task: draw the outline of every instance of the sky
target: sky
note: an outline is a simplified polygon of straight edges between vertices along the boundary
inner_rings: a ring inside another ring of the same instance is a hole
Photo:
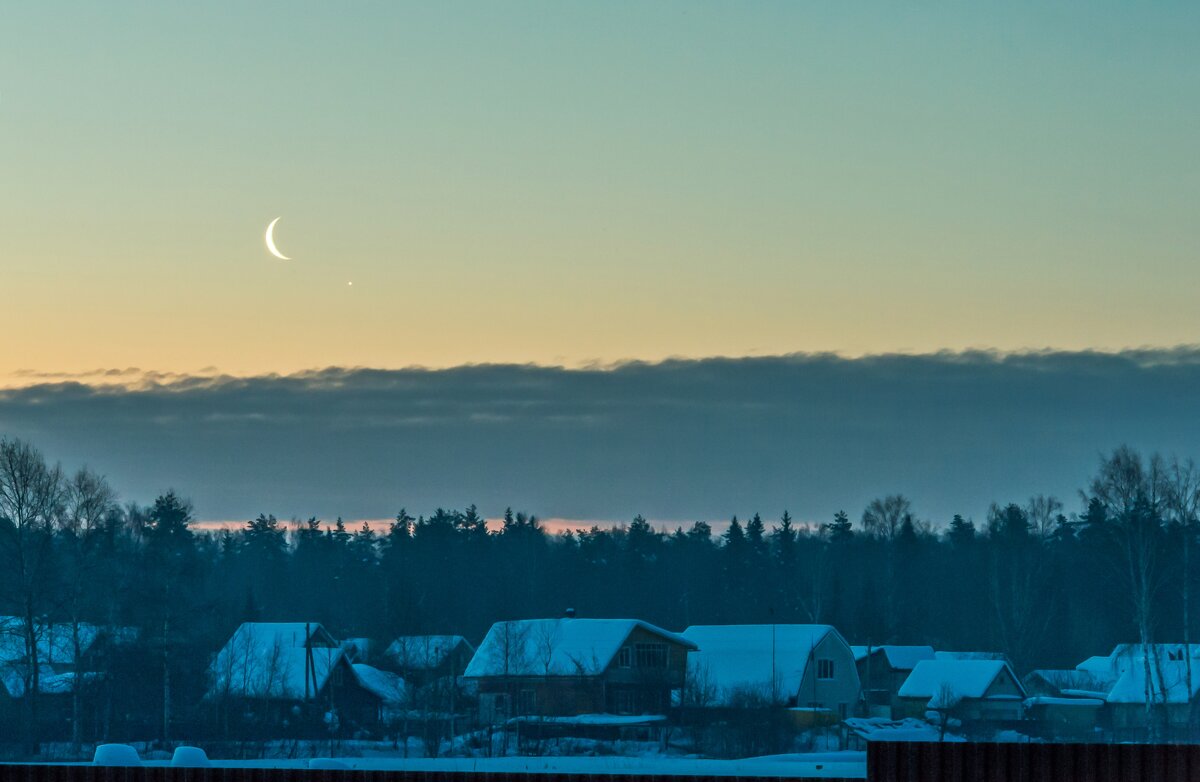
[[[1071,497],[1102,452],[1120,443],[1185,454],[1195,439],[1185,392],[1197,365],[1200,270],[1200,6],[1192,2],[923,4],[815,2],[76,3],[48,1],[6,8],[0,31],[0,341],[0,434],[28,437],[67,465],[92,464],[140,502],[171,485],[193,497],[204,520],[241,519],[259,512],[369,518],[476,501],[492,517],[509,504],[561,519],[718,519],[755,510],[819,519],[892,490],[908,493],[931,520],[1043,491]],[[277,217],[275,240],[290,262],[268,254],[263,231]]]
[[[971,348],[1103,349],[1192,343],[1200,329],[1197,205],[1200,196],[1200,7],[1193,3],[557,3],[50,3],[8,7],[0,34],[0,242],[0,383],[24,385],[20,371],[73,372],[132,367],[156,372],[289,373],[333,366],[394,368],[516,362],[579,367],[596,362],[829,351],[855,355]],[[276,240],[290,262],[266,254],[263,230],[277,216]]]

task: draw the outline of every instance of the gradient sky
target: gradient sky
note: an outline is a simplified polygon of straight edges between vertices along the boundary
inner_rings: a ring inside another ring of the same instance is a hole
[[[0,41],[0,380],[21,370],[74,371],[111,367],[252,374],[327,366],[446,366],[483,361],[558,363],[831,350],[852,354],[981,346],[1086,348],[1189,343],[1199,334],[1200,6],[1194,3],[722,3],[38,3],[6,7]],[[277,241],[294,262],[274,261],[263,249],[262,230],[278,215]]]

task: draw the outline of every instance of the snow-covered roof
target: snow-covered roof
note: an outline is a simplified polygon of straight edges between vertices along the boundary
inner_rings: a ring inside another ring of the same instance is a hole
[[[762,625],[700,625],[688,627],[681,635],[696,644],[699,650],[689,656],[688,667],[696,679],[715,688],[716,702],[723,703],[740,690],[785,700],[796,695],[815,647],[832,633],[842,645],[846,643],[831,625],[766,624]]]
[[[73,671],[56,673],[48,667],[39,666],[38,691],[45,695],[60,695],[72,692],[76,684],[77,673]],[[26,691],[26,669],[16,665],[0,667],[0,686],[12,698],[22,698]],[[93,672],[78,673],[78,680],[81,686],[99,679],[101,674]]]
[[[385,704],[397,705],[405,703],[407,690],[404,680],[397,674],[389,671],[385,671],[366,664],[356,663],[351,666],[356,680],[360,686],[379,697]]]
[[[940,698],[945,694],[955,699],[983,697],[996,679],[1005,671],[1011,672],[1006,662],[997,660],[924,660],[917,663],[897,693],[900,697],[929,699]],[[1013,675],[1013,680],[1019,689],[1020,685]]]
[[[1101,676],[1105,678],[1114,679],[1134,667],[1141,667],[1141,662],[1148,650],[1151,660],[1161,660],[1165,662],[1181,662],[1190,657],[1194,661],[1200,661],[1200,644],[1149,644],[1145,646],[1135,643],[1117,645],[1109,654],[1090,657],[1077,665],[1076,669]],[[1198,662],[1193,662],[1193,668],[1197,667]]]
[[[1108,703],[1129,704],[1144,704],[1148,696],[1153,702],[1188,703],[1200,690],[1200,644],[1149,644],[1128,643],[1117,645],[1109,654],[1090,657],[1076,666],[1076,671],[1092,676],[1102,684],[1072,682],[1070,690],[1079,691],[1093,690],[1095,694],[1105,694]],[[1193,671],[1191,692],[1187,685],[1187,662],[1190,658]],[[1148,656],[1152,674],[1148,685],[1145,662]]]
[[[849,729],[861,738],[870,742],[936,742],[940,740],[947,742],[965,742],[964,738],[947,732],[943,737],[938,728],[930,723],[914,718],[907,718],[899,720],[892,720],[885,718],[849,718],[843,721]]]
[[[73,665],[75,648],[72,626],[66,623],[38,623],[35,628],[38,650],[39,663]],[[0,665],[24,661],[27,657],[24,633],[24,621],[18,616],[0,616]],[[101,633],[101,627],[88,623],[78,623],[80,651],[85,652],[89,650]]]
[[[1109,691],[1106,699],[1108,703],[1123,704],[1144,704],[1149,700],[1154,703],[1168,703],[1181,704],[1190,702],[1200,691],[1200,664],[1193,664],[1190,691],[1187,682],[1187,670],[1183,661],[1174,659],[1152,661],[1150,676],[1147,681],[1145,665],[1141,663],[1128,666]]]
[[[912,670],[919,661],[935,659],[935,652],[932,646],[895,645],[861,646],[857,645],[851,647],[857,662],[868,655],[882,652],[890,667],[895,670]]]
[[[1025,679],[1026,683],[1031,683],[1039,679],[1052,688],[1060,692],[1073,691],[1107,692],[1115,682],[1115,678],[1111,676],[1077,669],[1036,669],[1028,674]]]
[[[474,648],[462,635],[411,635],[397,637],[387,648],[385,655],[398,665],[409,670],[431,670],[441,665],[450,654],[461,645],[465,645],[468,651],[474,652]]]
[[[935,651],[934,655],[934,659],[941,660],[998,660],[1007,661],[1007,656],[1000,652],[979,651]]]
[[[228,697],[297,700],[314,695],[323,689],[332,671],[345,653],[319,623],[243,623],[216,656],[210,666],[208,698]],[[307,666],[308,650],[305,645],[311,646],[312,670]]]
[[[632,632],[638,628],[693,650],[695,645],[686,638],[640,620],[623,619],[559,618],[498,622],[492,625],[465,671],[465,677],[511,676],[590,676],[602,673]]]
[[[1116,673],[1114,666],[1114,660],[1108,655],[1101,656],[1092,656],[1083,661],[1076,666],[1076,670],[1081,672],[1108,677]]]

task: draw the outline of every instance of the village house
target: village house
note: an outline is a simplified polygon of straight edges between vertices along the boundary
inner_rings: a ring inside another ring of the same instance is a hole
[[[410,635],[395,638],[386,649],[382,663],[399,672],[407,682],[419,687],[440,679],[456,679],[463,674],[475,653],[475,648],[461,635]]]
[[[1200,717],[1200,645],[1166,644],[1121,644],[1105,657],[1092,657],[1080,664],[1079,668],[1093,675],[1111,677],[1115,679],[1105,698],[1108,715],[1108,725],[1116,739],[1141,739],[1154,727],[1161,739],[1190,738],[1191,728]],[[1152,727],[1149,720],[1157,721]]]
[[[136,629],[124,627],[111,628],[85,622],[73,623],[38,623],[34,629],[37,647],[37,686],[40,697],[40,721],[48,725],[69,725],[74,716],[76,698],[80,710],[78,715],[84,735],[99,724],[101,702],[111,684],[114,654],[136,638]],[[0,714],[16,718],[19,701],[33,684],[33,667],[27,647],[24,620],[13,616],[0,616]]]
[[[356,672],[344,650],[320,623],[243,623],[215,656],[209,668],[209,686],[204,699],[222,712],[224,724],[237,723],[244,731],[259,727],[267,729],[277,726],[305,727],[324,735],[340,735],[351,728],[375,725],[380,715],[380,695],[362,684],[363,674]]]
[[[1023,717],[1023,702],[1027,694],[1008,663],[998,660],[922,660],[916,664],[897,694],[903,716],[921,718],[932,712],[940,720],[952,719],[967,723],[992,723],[1017,721]]]
[[[830,625],[708,625],[688,627],[681,635],[699,648],[688,659],[688,686],[683,698],[687,706],[726,708],[772,705],[785,706],[806,714],[811,722],[818,711],[839,720],[852,715],[860,696],[860,682],[852,650],[838,631]]]
[[[465,670],[465,677],[477,682],[480,719],[485,724],[500,724],[516,717],[563,718],[584,715],[664,715],[671,704],[672,693],[683,688],[688,654],[697,648],[692,641],[643,621],[630,619],[567,618],[497,622],[492,626]]]
[[[870,646],[851,646],[862,688],[862,699],[864,716],[891,719],[900,715],[901,708],[898,693],[918,661],[935,659],[935,650],[930,646],[894,645]]]

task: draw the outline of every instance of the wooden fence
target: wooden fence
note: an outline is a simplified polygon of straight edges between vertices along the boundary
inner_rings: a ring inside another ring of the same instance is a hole
[[[1131,744],[947,743],[877,743],[868,746],[867,782],[1051,782],[1200,782],[1200,745]]]

